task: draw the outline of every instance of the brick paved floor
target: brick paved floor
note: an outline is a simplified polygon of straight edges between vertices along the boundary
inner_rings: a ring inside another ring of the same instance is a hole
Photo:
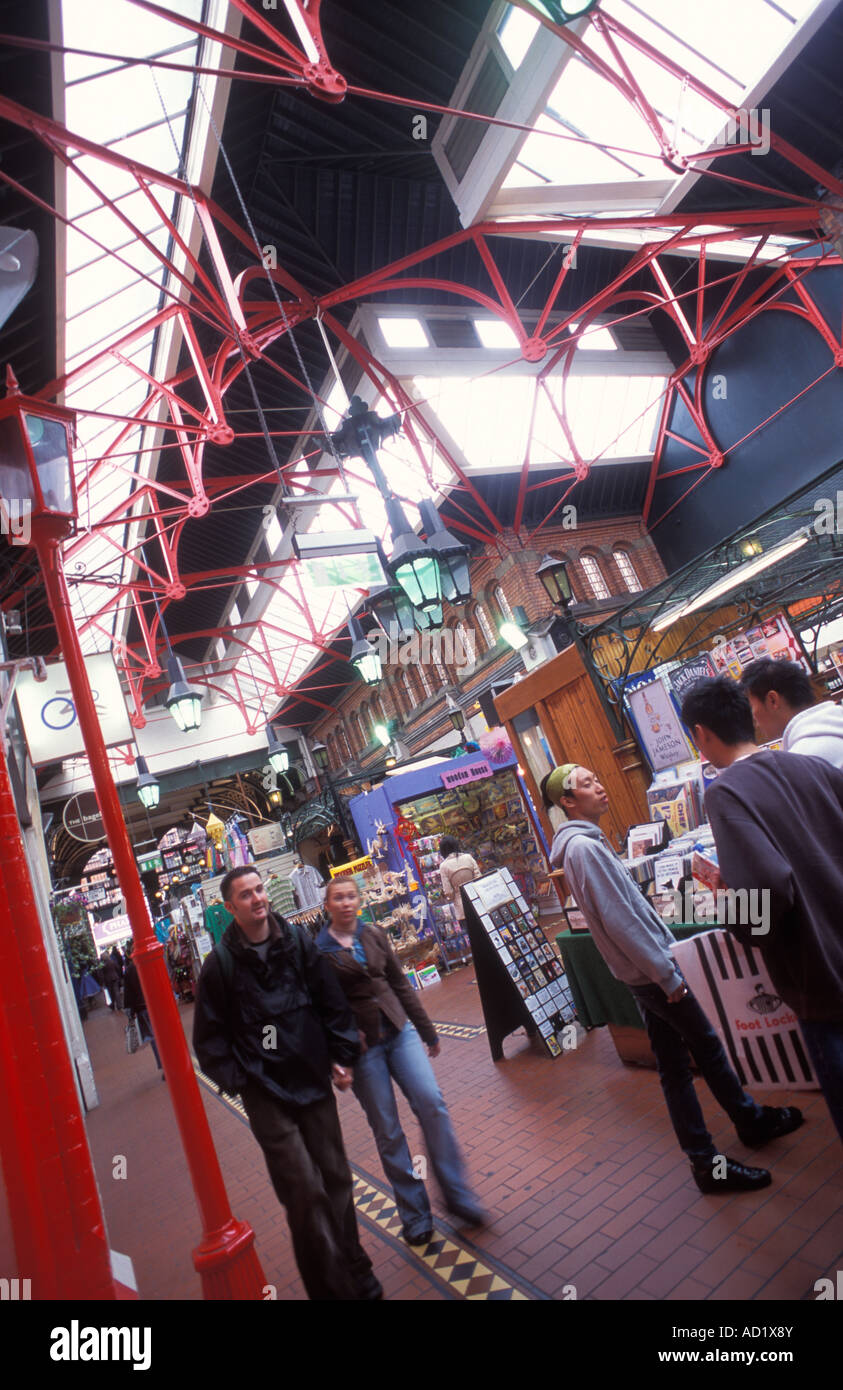
[[[701,1196],[694,1186],[671,1131],[655,1073],[621,1064],[606,1028],[586,1034],[580,1048],[553,1061],[518,1032],[505,1041],[505,1062],[493,1064],[485,1035],[444,1038],[436,1067],[480,1197],[494,1219],[483,1232],[458,1234],[429,1183],[442,1242],[427,1260],[391,1235],[385,1184],[370,1131],[352,1094],[338,1097],[349,1158],[374,1206],[362,1207],[361,1234],[389,1299],[438,1299],[480,1295],[494,1277],[520,1297],[563,1299],[574,1285],[578,1299],[812,1299],[814,1281],[843,1267],[843,1151],[818,1092],[758,1094],[769,1103],[797,1103],[808,1117],[802,1130],[750,1156],[701,1081],[697,1088],[718,1149],[773,1169],[774,1184],[756,1195]],[[102,1104],[88,1116],[88,1129],[113,1248],[132,1256],[142,1299],[188,1299],[201,1297],[189,1254],[199,1237],[198,1218],[171,1107],[149,1047],[131,1057],[125,1053],[122,1016],[97,1009],[85,1025]],[[242,1117],[205,1086],[201,1090],[235,1215],[252,1223],[266,1276],[281,1300],[304,1298],[291,1253],[285,1218],[270,1186],[261,1153]],[[482,1026],[482,1012],[470,967],[425,991],[425,1004],[434,1020]],[[470,1269],[472,1256],[483,1265],[476,1285],[448,1282],[448,1266]],[[401,1108],[412,1153],[425,1153],[418,1125],[402,1099]],[[181,1006],[182,1020],[189,1037],[192,1007]]]

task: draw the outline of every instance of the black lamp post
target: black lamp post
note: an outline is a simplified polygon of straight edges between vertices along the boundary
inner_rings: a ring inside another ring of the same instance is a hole
[[[385,502],[393,540],[393,553],[387,568],[414,607],[427,611],[441,605],[442,589],[439,564],[436,551],[418,537],[410,526],[399,501],[394,496],[377,457],[377,450],[386,439],[400,431],[401,419],[399,413],[383,419],[368,408],[362,398],[354,394],[340,429],[330,436],[332,444],[339,457],[360,457],[365,461]]]

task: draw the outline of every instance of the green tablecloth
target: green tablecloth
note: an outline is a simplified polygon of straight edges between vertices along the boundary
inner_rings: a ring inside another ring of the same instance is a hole
[[[614,978],[597,949],[589,932],[563,931],[556,936],[557,945],[562,959],[578,1017],[585,1026],[601,1026],[608,1023],[643,1028],[643,1022],[634,998],[627,986]],[[678,940],[683,940],[717,924],[674,924],[670,929]]]

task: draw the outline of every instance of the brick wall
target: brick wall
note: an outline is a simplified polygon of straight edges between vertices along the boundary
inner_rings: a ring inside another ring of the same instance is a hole
[[[631,597],[612,553],[616,546],[626,551],[644,591],[667,577],[664,568],[639,516],[588,523],[574,529],[550,522],[535,540],[525,542],[507,529],[496,542],[470,561],[474,603],[480,603],[494,633],[503,619],[493,593],[498,586],[511,608],[522,607],[531,623],[550,616],[551,605],[536,572],[544,556],[549,553],[567,560],[575,602],[594,602],[578,558],[583,552],[595,558],[610,595],[622,606]],[[354,757],[364,763],[378,761],[383,751],[372,746],[371,723],[381,719],[373,698],[379,694],[387,720],[395,720],[402,740],[415,752],[442,737],[451,727],[444,710],[445,699],[438,670],[431,664],[426,669],[433,696],[425,697],[417,672],[408,667],[412,696],[394,690],[403,668],[386,667],[381,685],[373,692],[356,681],[336,700],[335,714],[323,716],[313,728],[314,737],[329,745],[334,769],[341,771],[347,762],[342,741],[332,737],[341,719]],[[461,704],[469,713],[477,697],[511,663],[512,651],[502,640],[490,651],[470,603],[464,611],[445,606],[445,625],[452,627],[462,621],[475,631],[476,667],[461,684]],[[371,721],[364,721],[368,743],[362,744],[350,716],[366,705],[372,710]],[[450,685],[456,683],[454,670],[445,666]]]

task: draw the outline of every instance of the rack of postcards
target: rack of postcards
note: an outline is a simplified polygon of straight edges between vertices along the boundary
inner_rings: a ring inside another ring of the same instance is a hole
[[[465,886],[465,892],[468,900],[552,1056],[559,1056],[564,1048],[563,1029],[574,1019],[575,1007],[562,963],[552,946],[547,942],[513,875],[505,867]]]
[[[441,836],[437,835],[421,836],[413,842],[413,851],[428,901],[434,931],[437,936],[445,967],[470,959],[471,949],[467,932],[456,911],[455,905],[446,901],[443,893],[439,868],[441,858],[439,848]]]

